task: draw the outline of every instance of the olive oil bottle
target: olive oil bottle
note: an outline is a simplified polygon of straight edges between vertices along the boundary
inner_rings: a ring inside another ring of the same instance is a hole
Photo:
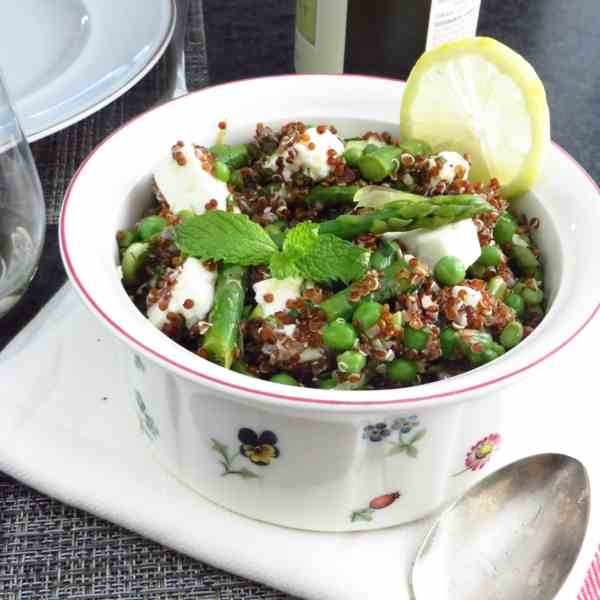
[[[479,16],[481,0],[296,0],[295,65],[298,73],[326,72],[331,73],[366,73],[405,79],[416,61],[423,52],[448,41],[475,35]]]

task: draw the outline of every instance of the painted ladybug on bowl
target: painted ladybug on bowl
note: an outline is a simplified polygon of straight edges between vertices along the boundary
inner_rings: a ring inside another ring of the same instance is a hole
[[[377,497],[371,500],[368,507],[375,510],[379,510],[388,507],[400,497],[400,492],[396,491],[396,492],[385,494]]]

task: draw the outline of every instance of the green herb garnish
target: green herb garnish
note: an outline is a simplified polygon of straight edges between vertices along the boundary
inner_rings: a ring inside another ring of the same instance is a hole
[[[177,246],[183,253],[205,260],[222,260],[227,263],[245,266],[258,265],[268,263],[271,256],[277,251],[277,247],[270,237],[261,226],[251,221],[246,215],[226,212],[217,210],[212,210],[200,215],[193,216],[175,227],[175,242]]]
[[[205,260],[221,260],[227,263],[245,266],[269,264],[273,277],[280,279],[298,276],[320,282],[340,281],[347,283],[361,278],[368,268],[370,252],[366,249],[330,234],[318,234],[319,225],[309,221],[299,224],[288,232],[281,252],[263,228],[249,219],[246,215],[230,213],[215,210],[190,218],[175,228],[175,243],[182,252]]]

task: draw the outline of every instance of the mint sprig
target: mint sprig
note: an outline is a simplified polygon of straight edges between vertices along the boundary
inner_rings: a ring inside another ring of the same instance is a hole
[[[175,227],[175,243],[180,250],[189,255],[205,260],[221,260],[228,263],[248,266],[266,264],[277,250],[277,246],[263,228],[249,219],[246,215],[235,213],[230,213],[218,210],[213,210],[191,217]]]
[[[175,243],[183,253],[206,260],[211,259],[244,266],[269,264],[272,276],[278,279],[290,277],[301,277],[319,282],[341,281],[345,283],[360,279],[368,268],[370,252],[366,249],[330,234],[319,235],[319,225],[308,221],[297,225],[288,232],[281,252],[264,229],[244,215],[217,211],[209,211],[201,215],[191,217],[175,228]]]

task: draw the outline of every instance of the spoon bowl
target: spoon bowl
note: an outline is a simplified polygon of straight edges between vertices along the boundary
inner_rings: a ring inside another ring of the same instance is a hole
[[[416,556],[410,582],[414,600],[550,600],[555,597],[575,563],[585,536],[590,510],[590,486],[585,467],[576,459],[560,454],[540,454],[517,461],[497,471],[470,489],[443,513],[427,535]]]

